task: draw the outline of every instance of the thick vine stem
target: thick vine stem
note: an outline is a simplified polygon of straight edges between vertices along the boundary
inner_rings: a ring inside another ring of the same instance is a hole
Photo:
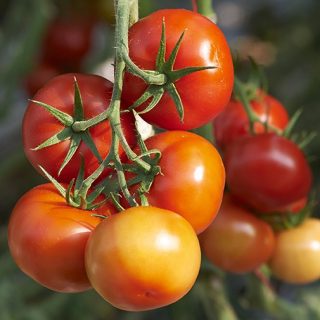
[[[198,12],[203,15],[207,17],[212,21],[215,23],[217,23],[217,15],[213,8],[212,1],[213,0],[194,0],[195,3],[196,1],[196,7]]]
[[[138,0],[130,0],[130,8],[129,23],[129,27],[133,25],[134,23],[138,21],[139,17],[139,11]]]

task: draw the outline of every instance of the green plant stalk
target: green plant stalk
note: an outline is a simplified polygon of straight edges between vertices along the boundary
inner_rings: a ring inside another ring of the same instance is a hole
[[[130,0],[130,10],[129,23],[129,27],[133,25],[134,23],[138,21],[139,17],[139,11],[138,0]]]
[[[212,1],[213,0],[195,0],[197,7],[197,11],[201,14],[207,17],[216,23],[217,21],[217,16],[213,8]],[[212,123],[209,123],[199,128],[193,130],[193,133],[194,132],[202,136],[211,142],[213,142],[214,141]]]
[[[213,8],[212,1],[213,0],[197,0],[197,8],[199,13],[207,17],[214,22],[217,23],[217,17],[216,13]]]

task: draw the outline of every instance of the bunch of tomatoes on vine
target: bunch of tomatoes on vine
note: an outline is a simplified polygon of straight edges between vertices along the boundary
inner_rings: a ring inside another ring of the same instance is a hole
[[[309,138],[302,140],[291,132],[297,116],[290,119],[283,105],[256,82],[243,83],[235,77],[231,53],[224,35],[214,22],[196,12],[182,9],[159,10],[140,20],[134,15],[136,2],[129,6],[126,0],[117,0],[116,5],[115,48],[115,77],[114,84],[100,76],[77,73],[66,73],[53,78],[40,88],[29,102],[23,119],[22,130],[25,155],[35,169],[49,181],[30,190],[17,202],[9,222],[8,235],[10,252],[20,269],[43,286],[58,292],[80,292],[93,288],[112,305],[123,310],[136,311],[158,308],[172,303],[183,297],[195,283],[201,267],[201,252],[216,266],[226,271],[238,273],[253,272],[266,263],[275,276],[287,282],[304,283],[320,278],[320,266],[317,262],[320,222],[309,217],[313,204],[311,193],[312,173],[302,148]],[[138,116],[153,125],[157,133],[144,140],[137,128]],[[212,123],[216,144],[190,131]]]

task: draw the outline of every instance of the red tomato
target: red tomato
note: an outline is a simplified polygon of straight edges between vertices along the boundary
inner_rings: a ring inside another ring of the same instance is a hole
[[[85,165],[85,177],[90,174],[98,167],[99,162],[84,142],[81,142],[79,147],[72,159],[62,171],[60,175],[57,174],[66,156],[70,146],[70,139],[64,141],[49,147],[38,150],[32,150],[50,137],[63,130],[64,126],[51,115],[46,109],[30,101],[24,116],[22,129],[24,148],[27,157],[33,166],[38,170],[39,164],[56,179],[59,181],[68,183],[71,179],[76,177],[78,173],[82,155]],[[112,83],[102,77],[94,75],[74,74],[65,74],[54,78],[47,83],[44,87],[39,90],[33,99],[45,103],[49,104],[70,115],[74,115],[74,76],[77,79],[82,96],[85,119],[91,118],[107,109],[112,93]],[[112,134],[108,120],[103,122],[89,129],[92,138],[102,159],[106,157],[110,149]],[[129,113],[122,114],[122,127],[130,145],[134,146],[136,141],[135,134],[134,117]],[[122,159],[125,159],[125,153],[121,147],[119,151]],[[111,171],[106,170],[106,174]]]
[[[229,48],[224,35],[216,25],[208,19],[198,13],[182,9],[169,9],[157,11],[140,20],[129,29],[129,50],[131,58],[141,69],[154,70],[161,36],[162,20],[165,19],[166,31],[166,58],[167,60],[183,30],[185,34],[174,64],[174,70],[195,66],[216,66],[216,68],[197,72],[186,76],[175,82],[176,87],[183,103],[185,113],[183,122],[180,121],[175,105],[169,94],[166,92],[156,107],[151,111],[141,116],[150,123],[165,129],[180,129],[185,130],[198,127],[212,120],[228,103],[232,90],[234,77],[232,60]],[[126,104],[130,105],[141,96],[147,86],[141,79],[127,73],[124,82],[123,98]]]
[[[308,198],[306,197],[304,197],[300,199],[283,207],[280,207],[275,210],[271,213],[280,213],[289,214],[287,213],[293,214],[297,214],[301,212],[307,205],[308,203]],[[266,212],[260,212],[263,213],[268,213]]]
[[[94,231],[88,241],[86,251],[86,267],[89,279],[94,289],[105,299],[114,306],[121,309],[131,311],[139,311],[157,308],[167,305],[176,301],[186,294],[194,284],[199,271],[201,255],[198,239],[191,226],[186,220],[173,212],[154,207],[134,207],[105,219]]]
[[[49,24],[43,39],[42,50],[42,60],[51,65],[61,68],[66,68],[73,69],[70,71],[78,71],[81,64],[88,53],[89,53],[91,46],[93,26],[92,21],[73,17],[68,17],[64,18],[58,18],[54,20]]]
[[[223,150],[229,144],[240,137],[248,135],[249,131],[249,122],[248,117],[242,103],[236,100],[231,100],[225,109],[218,116],[214,121],[214,135],[218,146]],[[282,104],[273,97],[260,90],[257,94],[256,98],[250,102],[251,107],[260,120],[269,125],[278,129],[283,130],[288,123],[288,113]],[[254,122],[254,132],[258,134],[266,132],[266,127],[262,124],[258,122]],[[272,128],[268,130],[272,130]]]
[[[265,222],[259,219],[246,209],[241,207],[232,201],[228,195],[225,194],[221,208],[218,215],[211,225],[199,236],[202,250],[209,260],[216,266],[226,271],[237,273],[241,273],[250,272],[254,270],[264,263],[268,261],[274,249],[275,243],[275,238],[271,227]]]
[[[9,221],[8,230],[8,241],[11,254],[20,269],[36,281],[49,289],[62,292],[77,292],[89,289],[91,286],[88,280],[85,269],[84,256],[85,246],[89,236],[94,228],[100,223],[101,219],[93,216],[92,213],[97,213],[107,215],[114,213],[114,208],[106,206],[96,211],[86,211],[69,206],[52,184],[43,184],[32,189],[22,196],[14,208]]]
[[[300,225],[292,229],[288,229],[279,233],[276,238],[276,244],[275,249],[269,264],[273,275],[279,279],[288,283],[297,284],[306,284],[320,279],[320,220],[313,218],[308,218]]]
[[[258,211],[264,212],[277,210],[277,208],[286,206],[308,195],[311,187],[312,177],[311,170],[305,157],[301,150],[291,141],[285,138],[272,133],[265,133],[260,135],[245,137],[236,141],[226,149],[225,158],[225,162],[227,177],[227,184],[231,193],[243,203]]]
[[[147,149],[159,149],[162,155],[159,165],[162,173],[156,176],[149,192],[147,195],[150,205],[173,211],[181,215],[191,223],[197,233],[202,232],[212,221],[218,212],[222,199],[225,181],[225,170],[220,156],[214,146],[205,139],[193,133],[182,131],[169,131],[153,136],[146,140]]]

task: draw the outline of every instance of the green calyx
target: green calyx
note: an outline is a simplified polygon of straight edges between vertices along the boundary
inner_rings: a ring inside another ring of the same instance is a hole
[[[278,232],[280,231],[294,228],[303,223],[305,219],[311,216],[316,204],[316,198],[314,194],[312,194],[306,205],[298,212],[292,212],[289,210],[285,212],[274,212],[263,214],[258,214],[258,217],[263,220],[270,224],[273,229]]]
[[[33,149],[35,151],[43,149],[57,144],[61,142],[66,140],[70,140],[70,144],[69,149],[62,164],[61,165],[58,173],[59,175],[72,158],[80,146],[81,142],[85,143],[98,160],[102,163],[102,159],[88,130],[77,132],[73,129],[73,124],[78,121],[83,121],[84,117],[83,104],[79,87],[76,78],[74,78],[74,111],[72,116],[59,110],[54,107],[47,104],[39,101],[31,100],[31,101],[44,108],[61,123],[64,127],[61,131],[52,136]]]
[[[151,100],[144,109],[138,112],[140,114],[147,113],[156,106],[166,91],[168,93],[174,102],[181,122],[183,122],[184,116],[184,110],[182,101],[178,91],[174,83],[183,77],[195,72],[217,68],[214,66],[204,66],[188,67],[176,70],[173,69],[176,59],[178,53],[185,34],[185,30],[181,34],[167,61],[165,60],[166,50],[166,42],[165,21],[163,18],[160,43],[156,59],[156,70],[140,70],[129,57],[128,50],[124,45],[123,48],[123,52],[122,56],[126,64],[127,70],[131,73],[141,78],[149,85],[146,90],[128,109],[134,109],[149,100]]]
[[[84,179],[84,163],[82,159],[80,170],[76,179],[72,179],[67,188],[62,185],[48,173],[45,169],[40,166],[39,167],[45,176],[55,187],[61,195],[65,198],[67,203],[71,206],[82,209],[87,210],[92,210],[96,209],[104,204],[107,200],[107,198],[97,203],[97,197],[101,194],[103,187],[97,186],[92,192],[88,193],[92,183],[89,179]]]

